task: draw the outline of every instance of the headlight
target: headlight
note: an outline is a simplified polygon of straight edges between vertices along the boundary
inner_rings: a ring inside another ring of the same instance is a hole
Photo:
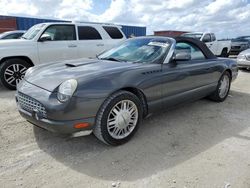
[[[241,55],[241,54],[237,56],[237,60],[245,60],[246,58],[246,56],[245,55]]]
[[[246,59],[249,60],[250,60],[250,55],[246,55]]]
[[[33,72],[33,67],[29,67],[31,68],[28,68],[26,72],[24,77],[28,78],[27,77]]]
[[[64,82],[60,85],[58,90],[57,97],[60,102],[65,102],[67,101],[71,98],[77,87],[77,81],[75,79],[71,79],[69,80],[68,80]]]

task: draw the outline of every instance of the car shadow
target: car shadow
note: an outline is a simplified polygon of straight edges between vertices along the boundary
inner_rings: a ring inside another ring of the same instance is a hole
[[[56,135],[38,128],[34,127],[35,138],[39,148],[54,158],[54,159],[72,169],[90,176],[107,180],[112,180],[131,181],[150,176],[175,166],[188,160],[198,155],[228,138],[235,137],[241,139],[250,139],[240,135],[242,131],[250,126],[245,117],[249,116],[250,108],[249,109],[250,96],[249,94],[232,91],[228,99],[223,103],[215,103],[205,99],[179,107],[175,109],[152,116],[144,121],[137,133],[132,140],[122,146],[114,147],[104,145],[92,135],[86,137],[70,138]]]

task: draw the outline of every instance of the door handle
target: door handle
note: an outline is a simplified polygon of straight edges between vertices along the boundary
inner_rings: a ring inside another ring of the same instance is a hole
[[[97,44],[97,46],[104,46],[104,44]]]
[[[75,44],[71,44],[67,46],[70,48],[73,48],[78,46]]]

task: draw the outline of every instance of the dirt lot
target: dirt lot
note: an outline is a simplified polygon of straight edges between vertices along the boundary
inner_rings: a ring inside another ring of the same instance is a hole
[[[178,187],[185,188],[193,187],[222,188],[226,187],[241,188],[250,188],[250,72],[240,72],[239,77],[233,84],[229,98],[223,103],[215,103],[204,99],[167,112],[152,116],[143,123],[135,137],[127,144],[117,147],[109,147],[101,143],[93,136],[74,138],[62,137],[34,127],[21,118],[16,109],[13,92],[0,87],[0,183],[1,187],[100,187]]]

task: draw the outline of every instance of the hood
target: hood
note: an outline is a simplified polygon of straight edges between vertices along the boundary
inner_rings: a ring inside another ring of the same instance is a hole
[[[242,38],[236,38],[231,40],[233,42],[249,42],[249,40]]]
[[[21,46],[25,44],[27,44],[31,42],[31,40],[21,39],[3,39],[5,40],[0,40],[0,48],[4,47],[8,47],[9,45],[9,47],[14,46]]]
[[[247,44],[250,42],[248,40],[240,39],[232,39],[231,41],[233,46],[234,45],[242,45]]]
[[[32,84],[52,92],[63,82],[69,79],[76,79],[78,82],[78,84],[87,80],[92,79],[98,78],[100,75],[116,73],[120,71],[124,71],[135,67],[140,65],[139,63],[121,62],[93,59],[80,59],[76,60],[66,61],[61,62],[57,62],[50,64],[45,64],[38,66],[36,66],[30,69],[25,77],[25,80]]]
[[[246,50],[245,50],[240,53],[240,55],[250,55],[250,48]]]

